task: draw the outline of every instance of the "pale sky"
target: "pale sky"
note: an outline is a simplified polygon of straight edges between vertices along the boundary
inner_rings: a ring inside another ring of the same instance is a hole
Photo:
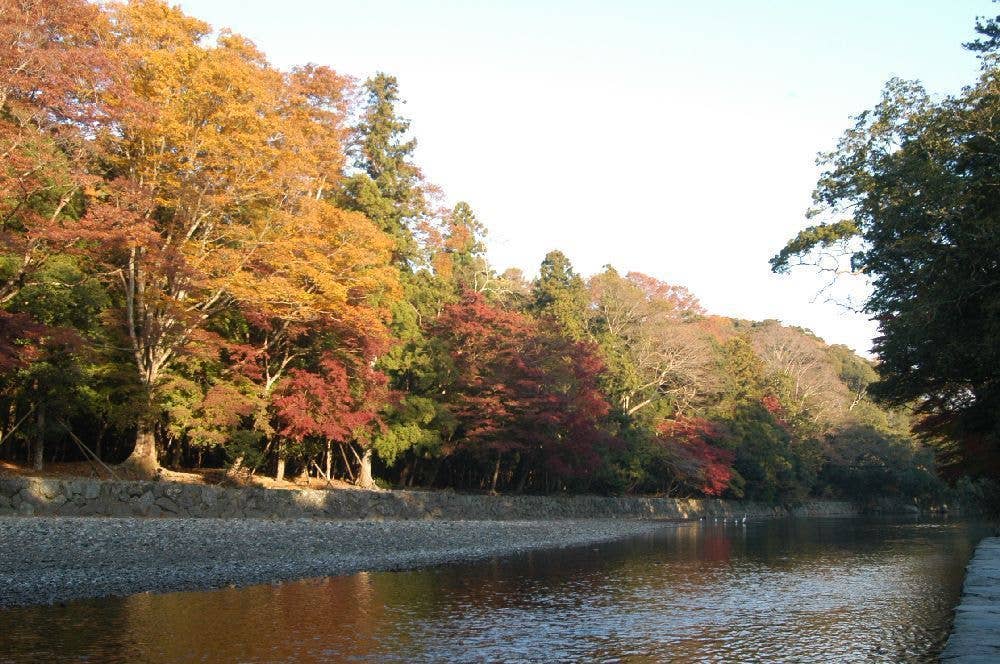
[[[989,0],[779,0],[655,1],[530,0],[488,1],[181,0],[186,12],[252,38],[279,68],[313,61],[362,79],[379,70],[396,75],[418,145],[417,162],[450,201],[467,200],[489,229],[489,258],[498,270],[513,266],[533,275],[546,251],[560,248],[586,276],[609,263],[622,271],[636,270],[691,289],[711,313],[754,319],[772,318],[811,329],[825,339],[867,353],[875,327],[862,317],[813,298],[822,282],[806,271],[783,277],[770,274],[767,260],[802,227],[817,174],[816,152],[830,149],[853,115],[877,103],[882,84],[892,76],[921,80],[933,93],[950,93],[973,81],[979,65],[960,45],[972,37],[975,16],[1000,13]]]

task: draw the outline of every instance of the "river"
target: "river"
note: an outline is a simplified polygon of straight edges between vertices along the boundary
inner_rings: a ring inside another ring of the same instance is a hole
[[[967,563],[985,527],[961,521],[843,518],[753,521],[745,525],[715,522],[680,524],[646,537],[588,547],[539,552],[480,562],[401,572],[362,573],[341,577],[218,591],[136,595],[123,598],[0,611],[0,662],[55,661],[127,662],[422,661],[798,661],[933,661],[945,642]]]

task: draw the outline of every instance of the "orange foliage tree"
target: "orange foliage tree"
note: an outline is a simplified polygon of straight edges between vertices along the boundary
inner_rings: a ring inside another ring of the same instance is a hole
[[[118,70],[107,54],[104,41],[108,24],[98,7],[83,0],[0,0],[0,305],[7,305],[23,288],[33,285],[51,255],[80,250],[80,243],[100,235],[100,214],[81,220],[85,210],[84,203],[98,178],[89,171],[98,156],[93,136],[110,118],[108,109],[102,102],[102,95],[121,93],[117,86]],[[26,331],[25,323],[5,311],[0,313],[5,319],[1,353],[14,352],[10,345]]]
[[[341,146],[345,80],[324,68],[299,68],[283,76],[245,38],[223,31],[210,43],[210,26],[156,0],[140,0],[113,8],[115,48],[130,77],[132,91],[146,102],[143,108],[124,109],[116,132],[109,136],[108,150],[112,173],[134,195],[114,198],[122,214],[132,215],[135,226],[149,231],[116,254],[125,303],[124,320],[142,384],[152,393],[169,364],[205,326],[207,320],[232,304],[275,305],[263,317],[305,321],[309,311],[344,302],[363,303],[362,287],[352,281],[371,261],[361,261],[347,273],[326,271],[336,251],[322,245],[326,238],[341,251],[356,242],[380,255],[378,235],[360,220],[335,210],[322,201],[324,193],[340,175],[344,161]],[[157,465],[155,434],[147,418],[141,418],[130,465],[146,473]],[[298,259],[283,272],[276,269],[295,244],[301,244]],[[310,256],[317,259],[310,274]]]

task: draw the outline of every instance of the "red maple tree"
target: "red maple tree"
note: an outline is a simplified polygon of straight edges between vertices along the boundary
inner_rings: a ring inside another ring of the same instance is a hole
[[[560,478],[584,477],[600,465],[602,449],[616,442],[600,424],[610,408],[596,381],[605,367],[591,346],[565,339],[553,328],[520,313],[493,307],[478,293],[466,292],[459,303],[446,306],[433,331],[446,345],[451,364],[448,388],[444,391],[446,404],[460,425],[451,451],[495,458],[497,470],[503,456],[514,452]],[[497,471],[490,485],[495,489]]]
[[[680,415],[662,422],[657,429],[657,439],[663,446],[668,446],[676,458],[675,471],[682,475],[679,479],[687,483],[694,484],[698,490],[707,495],[715,496],[720,495],[727,489],[733,477],[732,463],[734,459],[733,452],[714,445],[712,441],[718,441],[724,434],[720,426],[704,418]]]

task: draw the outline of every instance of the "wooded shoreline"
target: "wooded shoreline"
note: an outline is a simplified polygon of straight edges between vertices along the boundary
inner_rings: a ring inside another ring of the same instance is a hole
[[[670,261],[646,263],[647,273],[608,264],[588,275],[572,264],[576,237],[562,238],[569,252],[538,246],[537,272],[489,262],[486,225],[471,205],[422,175],[400,81],[379,71],[362,83],[322,63],[278,68],[249,38],[214,27],[162,1],[35,0],[4,6],[0,39],[0,220],[0,461],[42,473],[62,464],[121,466],[122,477],[153,479],[166,471],[224,472],[234,477],[310,478],[358,485],[499,493],[705,496],[796,505],[817,495],[866,500],[889,494],[927,506],[984,493],[969,480],[954,488],[936,473],[934,453],[912,430],[911,407],[925,390],[901,400],[868,396],[881,380],[875,363],[810,331],[771,319],[751,322],[710,312],[683,284]],[[819,239],[808,233],[771,264],[780,271]],[[991,342],[969,357],[990,358]],[[975,321],[979,308],[953,319]]]

